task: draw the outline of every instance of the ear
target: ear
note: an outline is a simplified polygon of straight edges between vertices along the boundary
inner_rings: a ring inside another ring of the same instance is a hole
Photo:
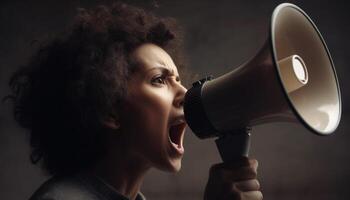
[[[120,128],[120,122],[118,117],[114,115],[111,114],[102,121],[104,122],[102,122],[105,127],[113,130],[116,130]]]

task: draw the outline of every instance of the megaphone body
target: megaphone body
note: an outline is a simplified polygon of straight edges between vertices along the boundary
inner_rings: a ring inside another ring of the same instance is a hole
[[[185,117],[189,126],[196,135],[201,138],[216,137],[222,138],[217,142],[222,158],[224,159],[242,154],[247,155],[248,136],[249,127],[264,123],[282,121],[299,122],[313,132],[320,135],[328,135],[335,131],[339,123],[341,114],[341,102],[339,86],[333,63],[330,54],[320,33],[310,18],[298,7],[292,4],[285,3],[278,6],[272,14],[269,37],[259,52],[249,61],[229,72],[215,79],[208,78],[195,82],[192,88],[187,92],[184,105]],[[234,154],[238,145],[242,152],[237,152],[237,155],[222,155],[224,154]],[[228,149],[229,153],[225,153],[224,149]],[[223,142],[225,147],[219,147]],[[238,134],[235,138],[229,138]]]

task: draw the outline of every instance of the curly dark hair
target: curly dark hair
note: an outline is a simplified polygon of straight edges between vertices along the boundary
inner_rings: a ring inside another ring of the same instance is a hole
[[[80,9],[72,25],[63,33],[41,47],[26,65],[22,66],[10,79],[10,86],[13,94],[8,97],[13,98],[15,118],[21,126],[30,131],[31,159],[34,164],[39,163],[50,174],[62,174],[73,173],[90,166],[96,162],[104,154],[104,145],[103,138],[107,130],[102,124],[102,120],[113,113],[117,113],[123,99],[127,93],[126,88],[127,80],[137,67],[132,61],[129,56],[134,49],[145,43],[153,43],[165,49],[172,57],[179,68],[183,68],[183,62],[181,54],[182,33],[173,18],[159,18],[148,12],[130,5],[118,2],[109,7],[105,6],[99,6],[90,10]]]

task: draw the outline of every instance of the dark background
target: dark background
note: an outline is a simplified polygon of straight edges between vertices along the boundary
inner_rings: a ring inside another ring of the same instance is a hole
[[[331,53],[337,70],[343,97],[343,111],[342,120],[338,129],[333,135],[325,137],[316,136],[297,124],[276,123],[255,127],[253,131],[251,157],[259,159],[259,177],[265,199],[316,199],[320,200],[331,199],[349,199],[350,155],[348,148],[350,141],[349,106],[350,94],[348,85],[350,81],[347,75],[350,71],[347,60],[350,56],[349,51],[350,20],[349,5],[341,1],[299,0],[301,1],[289,1],[298,5],[311,17],[321,31]],[[233,69],[253,56],[267,38],[269,21],[272,11],[281,1],[264,0],[256,1],[244,0],[208,1],[125,1],[154,11],[163,16],[176,17],[186,30],[186,48],[191,70],[201,76],[208,74],[218,76]],[[108,4],[113,1],[92,0],[30,1],[16,1],[1,1],[0,6],[0,97],[8,94],[9,90],[7,85],[10,75],[21,64],[25,63],[35,48],[31,44],[33,40],[45,38],[50,34],[63,29],[74,15],[77,7],[89,7],[99,4]],[[11,104],[3,102],[0,106],[0,199],[27,199],[38,186],[47,178],[37,167],[30,164],[29,157],[28,137],[25,131],[17,126],[11,113]],[[213,163],[221,161],[212,139],[204,141],[198,140],[188,129],[185,139],[186,154],[183,160],[183,169],[177,174],[169,174],[155,170],[149,173],[142,189],[148,199],[202,199],[204,188],[208,175],[208,169]]]

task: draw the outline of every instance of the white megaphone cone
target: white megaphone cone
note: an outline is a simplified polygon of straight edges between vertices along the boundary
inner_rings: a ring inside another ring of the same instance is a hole
[[[243,155],[248,155],[249,147],[249,131],[252,126],[268,122],[287,121],[300,123],[316,134],[327,135],[335,131],[339,123],[341,115],[341,96],[335,69],[330,54],[322,37],[316,26],[303,10],[293,4],[285,3],[278,6],[272,14],[269,37],[259,52],[253,59],[232,71],[225,74],[215,79],[206,78],[194,83],[192,88],[186,93],[184,108],[186,121],[194,133],[200,138],[219,137],[216,142],[223,160],[228,161]]]

